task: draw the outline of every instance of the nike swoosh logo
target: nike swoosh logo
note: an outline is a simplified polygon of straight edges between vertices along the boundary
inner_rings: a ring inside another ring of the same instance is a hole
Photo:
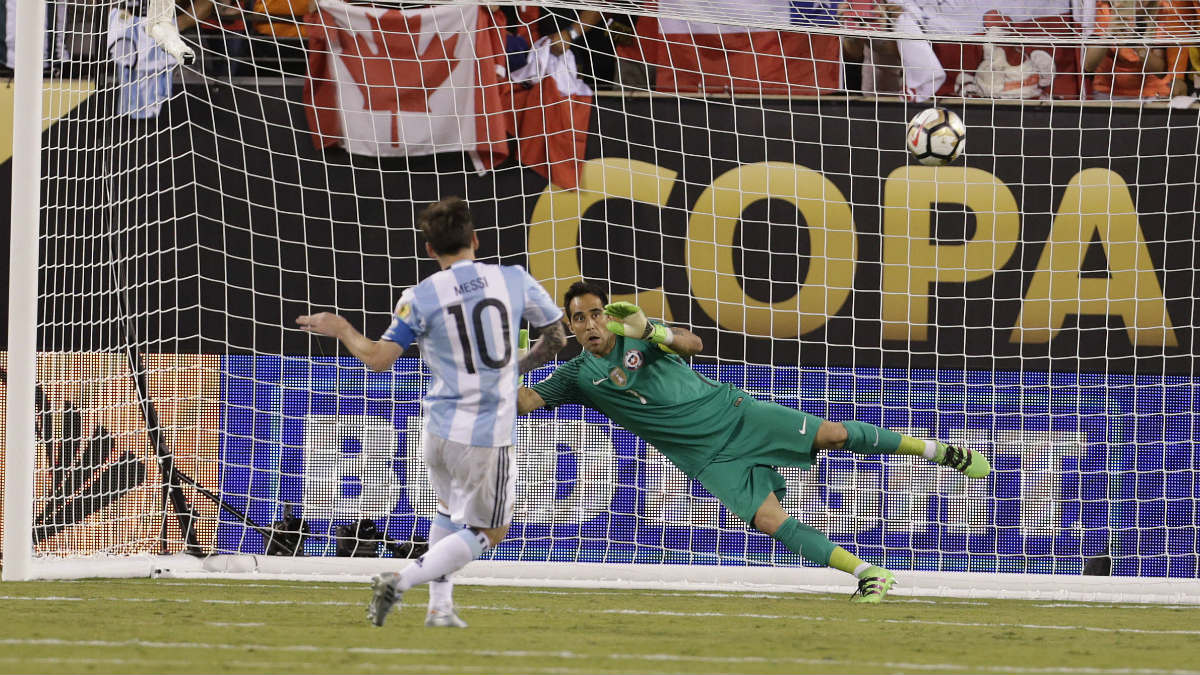
[[[879,443],[879,430],[875,428],[875,438],[874,447],[877,447]]]
[[[807,425],[807,416],[804,420],[803,424],[799,431],[802,435],[806,433]]]
[[[610,378],[604,377],[606,378],[602,378],[594,380],[593,381],[593,385],[597,385],[597,386],[608,380]]]

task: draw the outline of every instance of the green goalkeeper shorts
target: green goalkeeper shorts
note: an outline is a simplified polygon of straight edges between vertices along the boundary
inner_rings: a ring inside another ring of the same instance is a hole
[[[753,524],[753,516],[771,492],[782,502],[786,493],[786,481],[774,467],[785,466],[810,467],[816,459],[813,444],[822,419],[775,403],[764,402],[748,397],[738,407],[743,408],[739,426],[727,444],[695,478],[728,509],[748,524]]]

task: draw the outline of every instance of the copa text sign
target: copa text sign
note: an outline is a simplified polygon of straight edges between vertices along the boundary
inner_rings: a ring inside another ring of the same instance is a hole
[[[1199,292],[1194,260],[1196,182],[1187,161],[1197,135],[1196,112],[1108,110],[1105,117],[1088,108],[959,107],[969,129],[971,153],[950,167],[912,166],[902,144],[904,122],[915,109],[904,104],[849,101],[665,101],[653,99],[600,108],[596,122],[604,129],[583,172],[580,191],[546,190],[537,197],[528,219],[528,267],[557,296],[579,277],[613,279],[616,295],[639,302],[653,313],[697,327],[719,357],[753,362],[859,366],[942,367],[1191,372],[1195,330],[1191,299]]]

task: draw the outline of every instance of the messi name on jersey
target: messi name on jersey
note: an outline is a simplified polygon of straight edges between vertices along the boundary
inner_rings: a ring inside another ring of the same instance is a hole
[[[488,282],[486,278],[478,277],[453,287],[454,291],[457,295],[462,295],[483,290],[488,287]]]

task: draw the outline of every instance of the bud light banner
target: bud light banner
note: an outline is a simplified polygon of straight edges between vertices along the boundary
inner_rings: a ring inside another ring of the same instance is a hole
[[[1008,572],[1196,577],[1200,482],[1192,403],[1200,394],[1195,383],[1184,377],[940,370],[776,368],[738,365],[696,365],[698,371],[768,399],[835,421],[857,419],[920,437],[935,437],[988,453],[994,474],[978,482],[916,457],[862,457],[843,451],[824,452],[811,470],[783,469],[789,487],[784,506],[791,514],[868,559],[899,569]],[[369,519],[390,539],[402,542],[425,536],[436,505],[422,458],[420,399],[430,378],[418,359],[401,359],[390,373],[369,373],[355,358],[225,357],[222,380],[221,490],[223,498],[263,526],[290,516],[304,521],[303,556],[335,555],[337,527]],[[517,431],[518,497],[510,537],[491,554],[507,560],[713,564],[804,564],[800,558],[746,526],[654,449],[591,409],[569,406],[520,418]],[[216,536],[222,552],[264,553],[263,536],[225,512]]]

